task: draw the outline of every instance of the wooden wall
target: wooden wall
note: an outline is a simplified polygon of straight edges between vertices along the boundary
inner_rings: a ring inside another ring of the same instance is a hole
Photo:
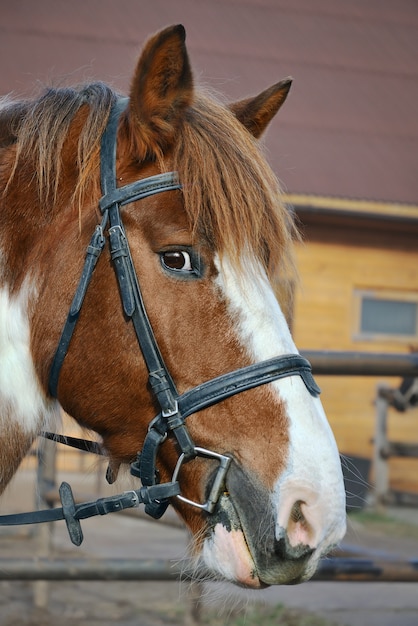
[[[377,352],[409,352],[409,345],[401,341],[359,341],[355,339],[356,310],[354,293],[356,289],[375,290],[380,289],[418,293],[418,240],[416,232],[387,227],[380,229],[344,221],[329,224],[323,219],[306,223],[304,229],[304,243],[298,246],[297,253],[301,282],[296,296],[293,326],[294,338],[299,349],[355,350]],[[322,400],[341,453],[372,458],[375,416],[374,403],[376,386],[380,381],[398,387],[400,378],[388,379],[328,376],[317,378],[322,390]],[[418,441],[418,409],[402,414],[391,409],[389,423],[391,438],[402,441]],[[418,461],[390,460],[392,487],[418,491]]]

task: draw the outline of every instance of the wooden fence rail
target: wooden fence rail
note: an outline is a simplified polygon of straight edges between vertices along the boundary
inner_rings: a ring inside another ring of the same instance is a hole
[[[310,361],[315,375],[356,376],[381,376],[418,377],[418,353],[410,354],[399,354],[375,353],[348,351],[341,352],[337,351],[301,351],[302,355]]]
[[[188,578],[180,563],[157,559],[90,559],[92,558],[56,560],[43,558],[31,559],[0,559],[0,580],[63,581],[87,580],[92,581],[174,581]],[[397,559],[374,559],[366,557],[344,558],[333,557],[322,560],[312,580],[322,582],[326,581],[411,582],[418,582],[418,559],[404,561]]]

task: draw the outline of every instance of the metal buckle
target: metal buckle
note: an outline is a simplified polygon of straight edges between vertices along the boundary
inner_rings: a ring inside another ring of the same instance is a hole
[[[161,414],[165,419],[167,419],[175,415],[179,412],[177,399],[176,401],[175,399],[172,409],[168,408],[169,409],[162,409]]]
[[[137,508],[142,502],[139,497],[137,491],[133,490],[123,491],[123,495],[126,495],[131,494],[132,496],[132,508]]]
[[[212,513],[219,498],[223,485],[225,477],[230,465],[232,458],[200,447],[195,447],[196,456],[214,459],[219,461],[220,465],[219,466],[209,495],[205,503],[199,503],[191,500],[179,494],[176,497],[183,502],[206,512]],[[182,452],[178,460],[172,476],[172,482],[176,482],[181,467],[185,459],[185,454]]]

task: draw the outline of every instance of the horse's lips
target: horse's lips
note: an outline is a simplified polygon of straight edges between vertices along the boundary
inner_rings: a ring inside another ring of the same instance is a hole
[[[240,530],[227,530],[222,524],[218,524],[215,528],[215,539],[214,543],[218,554],[218,558],[222,568],[239,584],[258,589],[261,583],[257,575],[255,565],[247,545],[243,532]]]
[[[212,533],[205,541],[203,547],[203,556],[206,567],[230,581],[248,588],[258,589],[266,586],[259,578],[256,566],[244,534],[240,520],[229,496],[221,495],[216,512],[213,516],[211,525]]]
[[[217,524],[214,529],[213,541],[212,545],[213,555],[216,559],[216,569],[226,578],[246,587],[253,588],[260,588],[262,584],[256,572],[255,565],[250,553],[242,531],[238,530],[228,530],[221,524]]]

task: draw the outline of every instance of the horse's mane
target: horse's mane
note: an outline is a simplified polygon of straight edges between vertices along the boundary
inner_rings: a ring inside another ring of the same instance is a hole
[[[281,200],[279,185],[260,151],[256,141],[226,107],[199,91],[191,108],[186,110],[184,122],[181,126],[173,150],[174,169],[178,170],[183,189],[186,210],[192,228],[207,239],[221,255],[226,254],[237,267],[252,266],[254,257],[261,261],[271,281],[279,277],[281,288],[285,287],[287,301],[290,293],[286,286],[292,284],[294,277],[292,242],[295,236],[293,221],[288,210]],[[35,163],[39,192],[43,200],[56,200],[61,183],[62,169],[61,155],[70,126],[77,112],[87,104],[75,157],[79,174],[74,196],[80,205],[93,179],[98,180],[100,140],[116,95],[111,88],[99,82],[77,88],[48,89],[37,99],[20,103],[7,103],[0,111],[0,121],[10,118],[10,110],[15,106],[17,113],[9,132],[15,136],[16,154],[9,185],[23,162],[28,159]]]
[[[74,189],[73,197],[80,205],[91,180],[99,167],[100,139],[106,125],[111,106],[116,98],[115,93],[105,84],[99,82],[72,88],[48,88],[37,99],[15,102],[6,99],[5,104],[0,110],[0,123],[9,123],[9,133],[15,144],[15,155],[14,164],[10,174],[7,187],[11,184],[21,165],[28,161],[34,165],[38,191],[40,201],[44,206],[56,202],[62,182],[62,159],[63,149],[70,127],[77,113],[84,107],[86,112],[74,154],[73,165],[77,167],[78,175],[77,184]]]

